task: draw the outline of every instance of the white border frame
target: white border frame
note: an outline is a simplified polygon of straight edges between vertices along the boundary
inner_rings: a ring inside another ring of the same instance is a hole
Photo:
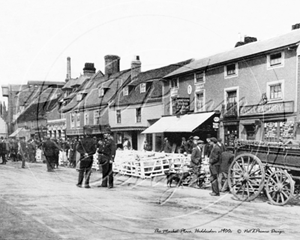
[[[267,87],[266,91],[267,95],[267,98],[268,102],[280,102],[284,101],[285,84],[285,81],[283,80],[276,80],[278,81],[273,81],[267,82],[266,87]],[[270,99],[270,88],[271,86],[279,84],[279,83],[281,84],[282,94],[282,98],[280,99]]]
[[[238,77],[238,62],[234,63],[226,64],[224,67],[224,78],[226,79],[235,78],[233,77]],[[235,68],[236,70],[235,74],[231,75],[227,75],[227,66],[235,64]]]

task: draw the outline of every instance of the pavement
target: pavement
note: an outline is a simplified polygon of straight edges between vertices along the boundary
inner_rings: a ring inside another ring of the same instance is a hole
[[[251,202],[242,202],[235,200],[231,194],[223,194],[219,197],[209,196],[210,190],[185,187],[176,187],[168,188],[164,177],[143,180],[138,178],[119,175],[115,176],[115,187],[111,189],[98,187],[101,182],[101,173],[93,171],[91,178],[91,189],[76,187],[78,172],[73,168],[60,167],[54,172],[47,172],[45,163],[27,163],[26,168],[22,170],[20,162],[9,162],[5,165],[0,165],[0,240],[29,239],[27,240],[66,239],[78,240],[83,239],[91,240],[104,239],[282,239],[298,239],[299,235],[300,214],[299,201],[296,199],[289,204],[282,207],[275,206],[268,204],[266,199],[262,196]]]

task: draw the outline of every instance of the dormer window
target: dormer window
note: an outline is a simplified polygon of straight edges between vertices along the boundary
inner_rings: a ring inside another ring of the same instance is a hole
[[[129,92],[129,87],[127,86],[123,88],[123,96],[128,96]]]
[[[171,88],[179,88],[179,82],[178,78],[174,78],[176,79],[172,79],[171,82]]]
[[[197,72],[199,73],[195,73],[195,84],[200,84],[205,82],[204,76],[204,72]]]
[[[229,78],[238,76],[238,64],[236,63],[232,63],[234,64],[229,64],[225,66],[224,72],[225,78]]]
[[[98,89],[98,95],[99,97],[103,97],[105,93],[104,87],[103,89],[102,87]]]
[[[270,69],[277,67],[282,67],[284,64],[284,53],[282,52],[278,52],[276,53],[275,53],[268,55],[267,60],[267,68]]]
[[[140,93],[142,93],[146,92],[146,83],[141,83],[140,86]]]

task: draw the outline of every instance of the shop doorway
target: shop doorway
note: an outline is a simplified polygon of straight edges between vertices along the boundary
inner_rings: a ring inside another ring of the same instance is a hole
[[[238,125],[231,125],[229,126],[225,126],[224,129],[225,130],[224,133],[224,142],[225,146],[234,146],[234,140],[238,138],[239,134],[238,129]]]

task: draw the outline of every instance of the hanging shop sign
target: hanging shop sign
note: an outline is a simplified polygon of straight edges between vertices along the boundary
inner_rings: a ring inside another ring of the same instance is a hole
[[[268,103],[269,104],[261,105],[250,105],[241,107],[240,112],[240,116],[260,115],[271,114],[286,113],[290,113],[294,112],[294,104],[293,100],[288,102]]]

